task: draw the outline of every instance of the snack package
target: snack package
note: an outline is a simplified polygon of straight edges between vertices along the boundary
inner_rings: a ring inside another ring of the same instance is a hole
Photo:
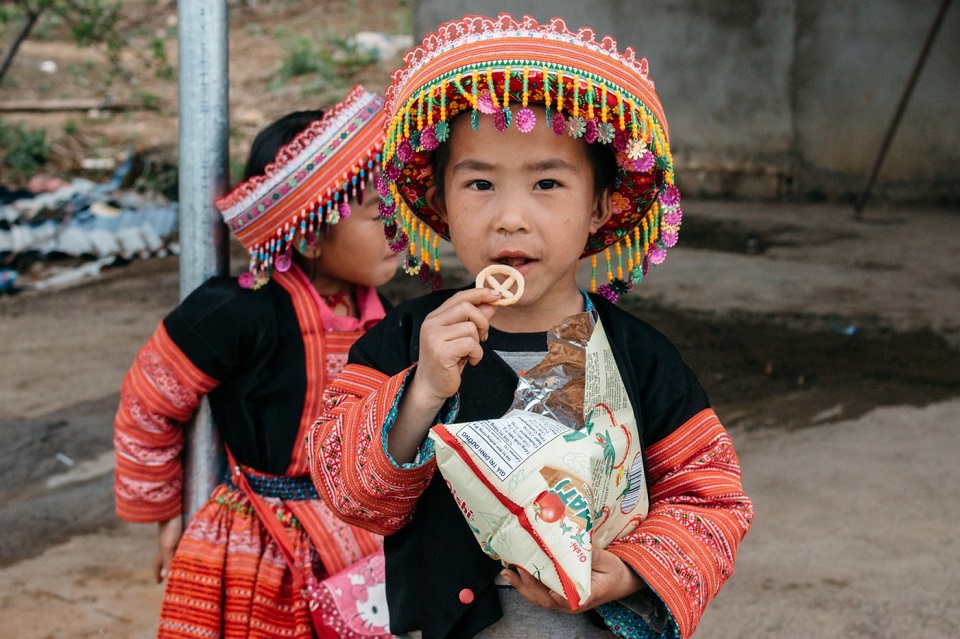
[[[548,354],[542,363],[522,376],[513,408],[503,418],[433,427],[429,436],[435,441],[437,465],[483,551],[506,565],[521,566],[553,590],[565,596],[573,610],[590,596],[592,552],[633,531],[648,513],[649,501],[635,416],[601,323],[593,324],[592,314],[585,313],[566,319],[548,339]],[[580,392],[582,406],[570,411]],[[572,427],[558,421],[558,417],[568,422],[574,413]]]

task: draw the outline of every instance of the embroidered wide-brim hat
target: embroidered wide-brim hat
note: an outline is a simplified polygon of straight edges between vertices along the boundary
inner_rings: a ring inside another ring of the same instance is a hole
[[[396,71],[385,95],[389,120],[383,156],[383,178],[379,181],[382,213],[395,250],[407,249],[406,270],[438,285],[438,238],[450,239],[446,223],[427,203],[426,192],[434,183],[431,154],[449,138],[451,119],[468,113],[475,130],[481,117],[490,116],[500,131],[512,126],[527,133],[537,126],[549,126],[554,133],[610,146],[617,158],[618,176],[612,199],[612,218],[589,238],[581,257],[593,256],[594,272],[598,252],[606,255],[608,284],[599,291],[614,300],[642,278],[649,265],[663,262],[667,248],[675,245],[681,219],[679,192],[674,185],[673,162],[669,146],[667,122],[645,59],[638,59],[630,46],[620,51],[611,36],[598,41],[592,28],[570,31],[560,17],[542,25],[527,15],[520,21],[505,13],[496,18],[469,16],[442,25],[406,54],[404,67]],[[539,113],[529,107],[541,106]]]
[[[383,98],[356,85],[342,101],[326,111],[321,119],[313,122],[278,152],[273,162],[266,167],[264,175],[255,176],[242,183],[215,203],[228,227],[250,254],[250,269],[241,276],[241,285],[257,288],[266,282],[274,268],[282,271],[289,268],[294,238],[298,230],[302,243],[328,225],[332,225],[350,214],[350,200],[362,199],[365,186],[373,173],[379,169],[386,119]]]

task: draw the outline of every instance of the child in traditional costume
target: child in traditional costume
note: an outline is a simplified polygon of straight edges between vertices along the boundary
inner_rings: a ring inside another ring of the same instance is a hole
[[[406,269],[438,285],[438,239],[449,239],[465,267],[474,275],[490,265],[510,265],[526,280],[522,297],[512,306],[498,306],[499,294],[484,288],[441,291],[400,305],[353,346],[347,367],[327,392],[327,410],[308,437],[311,473],[322,497],[345,520],[384,535],[391,631],[410,637],[662,637],[691,636],[706,606],[733,571],[737,546],[752,522],[752,504],[742,489],[737,457],[700,384],[669,341],[649,325],[614,305],[676,241],[681,215],[664,115],[644,60],[585,29],[570,32],[559,18],[545,24],[501,14],[497,19],[473,16],[443,25],[409,53],[387,93],[389,121],[381,183],[381,208],[395,247],[407,250]],[[547,352],[547,331],[569,316],[591,310],[604,327],[635,416],[649,490],[649,513],[635,531],[592,553],[591,596],[572,615],[567,602],[528,573],[508,569],[482,551],[447,484],[436,470],[431,426],[501,417],[512,403],[520,372],[537,364]],[[595,294],[582,292],[574,279],[579,261],[606,255],[608,280]]]
[[[296,112],[266,128],[254,141],[245,181],[216,203],[227,225],[251,255],[250,268],[238,278],[216,277],[203,284],[166,317],[140,352],[124,381],[115,426],[117,514],[130,522],[160,522],[160,552],[156,561],[157,581],[168,578],[159,627],[160,637],[314,637],[310,611],[276,542],[237,483],[252,489],[283,523],[299,563],[311,567],[318,578],[333,574],[382,548],[381,537],[341,522],[319,498],[309,478],[303,442],[307,428],[321,411],[322,391],[342,369],[352,343],[385,315],[384,302],[375,290],[393,277],[399,263],[384,236],[371,181],[378,172],[385,117],[383,98],[357,87],[328,112]],[[217,430],[246,478],[227,476],[182,532],[181,515],[183,429],[203,395],[208,395]]]

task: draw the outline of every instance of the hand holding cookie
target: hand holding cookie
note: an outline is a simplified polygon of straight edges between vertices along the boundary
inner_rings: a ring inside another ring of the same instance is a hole
[[[492,304],[499,306],[511,305],[519,301],[524,291],[524,279],[522,274],[512,267],[502,264],[492,264],[481,270],[476,279],[476,288],[482,288],[487,287],[500,293],[501,298]]]

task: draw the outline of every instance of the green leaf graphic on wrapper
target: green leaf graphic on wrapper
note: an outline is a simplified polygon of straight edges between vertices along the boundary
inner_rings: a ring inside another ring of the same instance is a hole
[[[564,454],[560,459],[563,463],[564,467],[569,469],[572,472],[581,476],[589,475],[590,469],[589,457],[585,453],[571,451]]]
[[[575,430],[567,433],[563,435],[563,439],[568,442],[572,442],[580,440],[585,438],[588,435],[581,430]]]
[[[483,512],[477,512],[477,515],[482,519],[488,530],[492,531],[496,531],[503,527],[504,523],[507,519],[507,516],[503,515],[498,515],[493,513]]]
[[[593,417],[594,413],[597,409],[591,410],[591,411],[585,420],[584,428],[582,430],[586,431],[587,434],[591,434],[594,427]]]
[[[603,457],[607,470],[607,474],[611,473],[615,464],[615,460],[616,454],[609,431],[609,429],[602,434],[596,435],[597,443],[603,447]]]
[[[500,556],[493,547],[491,543],[492,537],[487,537],[481,545],[483,552],[489,556],[494,559],[500,559]]]
[[[528,474],[526,470],[522,467],[516,469],[511,475],[508,485],[510,490],[514,491],[526,481]]]
[[[594,411],[591,411],[586,418],[584,425],[581,429],[572,431],[563,435],[563,439],[568,442],[572,442],[580,440],[591,434],[595,425],[593,421],[593,417]]]
[[[512,537],[509,533],[508,528],[504,526],[505,527],[501,527],[496,536],[498,544],[498,546],[506,550],[510,549],[512,545]]]
[[[487,530],[491,531],[491,534],[481,541],[481,545],[484,552],[495,559],[499,559],[501,554],[497,549],[504,551],[509,551],[512,545],[512,541],[507,529],[506,522],[509,517],[485,512],[477,512],[477,516],[481,518]],[[475,531],[477,534],[481,531]]]
[[[631,486],[631,481],[629,473],[626,478],[624,489],[620,494],[617,499],[622,503],[625,496],[629,493]]]
[[[583,548],[585,548],[590,540],[583,538],[587,531],[586,530],[582,530],[575,535],[573,535],[573,539]]]

